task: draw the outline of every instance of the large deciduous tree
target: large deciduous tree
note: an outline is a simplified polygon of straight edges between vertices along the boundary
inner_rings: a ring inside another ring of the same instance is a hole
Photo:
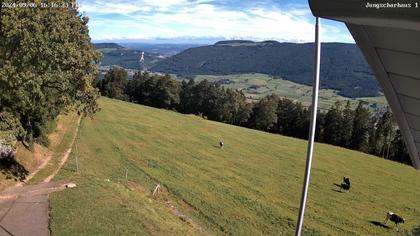
[[[126,89],[128,82],[128,76],[127,72],[123,69],[117,68],[111,68],[105,75],[101,85],[101,91],[102,95],[104,95],[108,97],[113,98],[124,100],[128,99],[126,93],[125,95]]]
[[[262,99],[254,105],[252,115],[249,123],[250,127],[266,131],[272,131],[276,126],[278,121],[278,117],[277,113],[278,109],[278,106],[280,99],[277,95],[273,94],[268,96],[267,96]]]
[[[32,136],[40,135],[38,131],[43,125],[57,116],[60,112],[72,109],[84,115],[90,115],[96,112],[98,108],[96,101],[98,93],[92,86],[93,77],[97,74],[96,64],[100,56],[91,44],[87,26],[88,18],[80,15],[76,9],[70,6],[76,2],[72,0],[63,2],[70,4],[68,8],[0,8],[0,124],[12,120],[19,121],[14,127],[22,128],[25,132],[15,132],[18,137],[30,141]],[[7,116],[8,120],[2,119]]]

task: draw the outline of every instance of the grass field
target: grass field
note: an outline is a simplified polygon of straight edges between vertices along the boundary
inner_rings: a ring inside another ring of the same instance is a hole
[[[198,81],[206,79],[211,82],[216,82],[222,80],[228,81],[228,83],[222,85],[226,87],[241,90],[242,90],[248,99],[256,101],[263,97],[274,93],[282,97],[300,101],[307,106],[311,105],[312,87],[307,85],[299,84],[290,81],[279,79],[274,79],[268,75],[255,73],[256,74],[240,74],[219,76],[209,75],[199,75],[194,78]],[[330,89],[321,89],[319,95],[319,107],[322,109],[328,109],[333,105],[335,101],[341,101],[350,100],[354,108],[357,104],[361,100],[368,102],[372,109],[380,108],[386,106],[387,102],[383,96],[375,97],[367,97],[352,99],[341,96],[337,94],[337,91]]]
[[[102,109],[93,120],[83,119],[78,137],[78,152],[74,151],[55,179],[75,180],[78,187],[50,195],[51,209],[51,229],[53,235],[187,235],[204,234],[200,230],[216,235],[293,235],[297,216],[305,162],[306,141],[205,120],[201,118],[109,99],[101,98],[99,102]],[[305,222],[305,235],[412,235],[420,230],[420,172],[408,166],[392,162],[361,153],[323,144],[316,144]],[[388,228],[378,225],[383,222],[388,209],[407,219],[398,234],[390,222]],[[352,190],[347,193],[339,193],[334,183],[339,183],[344,175],[352,178]],[[164,187],[156,199],[151,193],[158,182]],[[79,155],[81,170],[78,175],[75,171],[75,155]],[[225,142],[224,150],[218,149],[218,140],[222,137]],[[178,217],[175,212],[182,212],[185,217]]]

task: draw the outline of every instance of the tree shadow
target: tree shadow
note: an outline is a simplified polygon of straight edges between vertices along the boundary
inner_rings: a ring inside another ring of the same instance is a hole
[[[7,180],[8,179],[12,179],[15,181],[24,181],[29,173],[25,168],[25,167],[18,162],[16,161],[14,157],[5,157],[7,158],[0,159],[0,169],[1,173],[5,175]]]
[[[376,221],[370,221],[370,223],[376,226],[378,226],[384,228],[389,229],[390,227],[380,222]]]

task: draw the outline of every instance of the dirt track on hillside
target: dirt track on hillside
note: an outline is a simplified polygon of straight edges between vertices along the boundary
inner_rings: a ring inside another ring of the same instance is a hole
[[[0,192],[0,235],[20,235],[43,236],[50,236],[49,223],[49,207],[48,194],[52,192],[64,190],[68,187],[74,187],[76,184],[64,180],[50,182],[57,174],[68,158],[71,152],[78,133],[81,120],[81,117],[79,117],[76,129],[69,147],[61,158],[58,166],[49,176],[44,179],[43,183],[35,185],[24,185],[49,163],[54,153],[49,150],[43,162],[25,179],[25,182],[21,182],[12,187]],[[34,153],[34,155],[41,155],[40,153]],[[66,127],[65,133],[68,132]]]

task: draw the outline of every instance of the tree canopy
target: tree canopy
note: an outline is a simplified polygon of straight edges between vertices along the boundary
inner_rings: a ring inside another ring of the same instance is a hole
[[[83,115],[92,115],[97,111],[98,107],[96,100],[98,96],[98,92],[92,85],[93,78],[97,75],[97,63],[100,57],[91,43],[87,28],[88,18],[80,15],[76,9],[71,7],[75,0],[70,0],[68,8],[0,8],[0,129],[9,129],[13,127],[14,131],[8,130],[20,139],[30,143],[42,134],[43,126],[64,111],[74,110]]]

